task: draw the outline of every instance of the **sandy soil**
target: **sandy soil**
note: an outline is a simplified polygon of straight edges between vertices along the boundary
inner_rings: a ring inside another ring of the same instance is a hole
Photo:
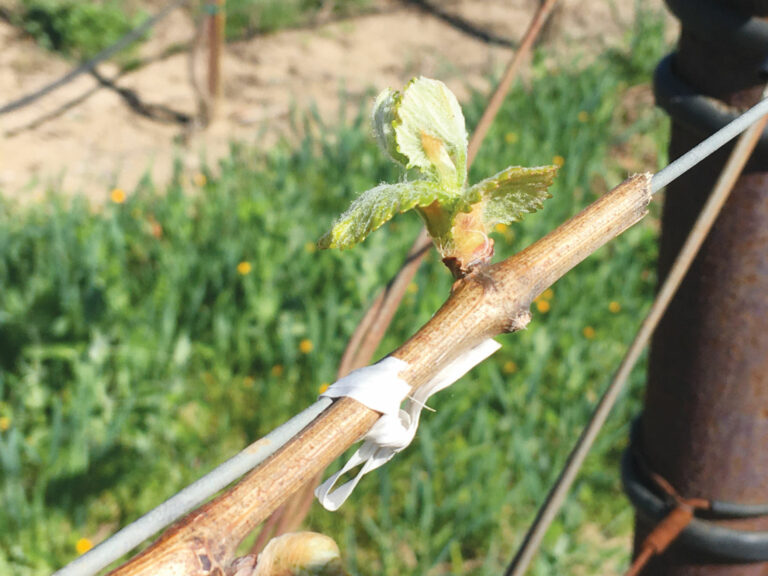
[[[471,89],[489,90],[488,76],[503,69],[538,3],[531,0],[454,0],[438,3],[441,10],[504,42],[490,42],[416,5],[390,0],[377,0],[374,13],[309,29],[289,30],[228,45],[223,62],[223,93],[214,120],[205,130],[195,129],[196,122],[180,123],[175,116],[196,117],[197,101],[189,80],[189,58],[187,52],[161,58],[114,81],[117,89],[104,87],[91,75],[85,75],[28,107],[0,117],[0,194],[25,200],[40,198],[46,187],[55,186],[68,194],[83,193],[96,200],[104,200],[115,185],[130,191],[147,172],[157,184],[168,180],[174,157],[193,175],[204,160],[211,164],[226,153],[232,139],[267,147],[287,130],[290,109],[304,110],[314,102],[328,123],[336,120],[341,90],[355,103],[386,86],[399,87],[416,74],[437,77],[446,82],[461,98]],[[627,0],[561,0],[560,9],[545,39],[556,57],[575,53],[596,54],[611,44],[619,43],[634,19],[634,2]],[[0,21],[0,105],[25,94],[66,72],[73,65],[45,52],[8,25]],[[141,48],[142,55],[151,59],[169,46],[189,41],[195,29],[188,15],[178,10],[157,27],[152,39]],[[145,116],[127,103],[132,93],[154,117]],[[116,77],[117,67],[106,63],[97,69],[105,79]],[[644,3],[661,10],[661,0]]]

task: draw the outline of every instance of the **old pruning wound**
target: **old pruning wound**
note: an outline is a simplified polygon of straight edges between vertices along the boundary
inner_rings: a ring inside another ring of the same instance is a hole
[[[336,221],[329,232],[318,241],[321,248],[348,248],[360,242],[399,212],[415,209],[425,222],[428,232],[445,263],[457,278],[465,276],[477,266],[489,262],[493,254],[493,241],[487,234],[497,223],[509,224],[521,220],[524,214],[538,210],[550,195],[547,190],[556,176],[557,166],[523,167],[509,167],[495,175],[472,186],[467,186],[467,134],[463,114],[455,95],[440,81],[421,77],[411,81],[403,91],[384,90],[376,99],[372,114],[373,133],[380,147],[396,162],[406,168],[402,180],[396,183],[383,183],[362,193]]]

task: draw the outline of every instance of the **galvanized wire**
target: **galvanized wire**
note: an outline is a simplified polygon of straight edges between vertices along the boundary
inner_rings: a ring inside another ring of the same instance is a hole
[[[651,182],[652,192],[656,193],[684,173],[702,161],[748,128],[762,116],[768,113],[768,99],[763,99],[747,111],[713,134],[679,158],[654,175]]]
[[[91,576],[129,552],[149,537],[167,526],[204,502],[211,496],[248,472],[274,453],[310,423],[332,403],[331,399],[323,398],[318,401],[218,467],[179,492],[154,509],[120,530],[112,536],[52,575],[55,576]]]

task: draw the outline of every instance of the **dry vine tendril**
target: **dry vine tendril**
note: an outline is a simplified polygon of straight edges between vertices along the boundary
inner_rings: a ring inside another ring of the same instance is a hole
[[[385,89],[376,99],[371,117],[374,135],[381,148],[396,162],[405,168],[404,176],[398,184],[383,183],[362,193],[318,242],[320,248],[349,248],[363,240],[397,213],[415,209],[424,221],[430,236],[445,263],[456,278],[464,277],[478,266],[489,262],[493,255],[493,241],[487,234],[498,223],[509,224],[521,220],[524,214],[534,212],[542,207],[544,200],[551,197],[547,190],[556,176],[557,166],[523,167],[509,167],[495,175],[472,186],[467,186],[467,135],[464,117],[455,95],[440,81],[420,77],[411,81],[402,92]]]

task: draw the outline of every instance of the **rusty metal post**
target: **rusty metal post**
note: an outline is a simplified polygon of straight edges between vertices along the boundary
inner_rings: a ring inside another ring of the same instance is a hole
[[[638,432],[638,449],[649,469],[666,479],[683,496],[747,505],[768,504],[768,147],[762,142],[731,195],[653,339],[644,411]],[[657,72],[655,91],[659,102],[673,117],[669,160],[675,159],[712,132],[724,116],[756,101],[764,84],[759,70],[768,53],[768,0],[666,0],[670,8],[680,18],[682,29],[677,52],[666,64],[665,73]],[[730,146],[669,186],[665,195],[658,272],[664,278],[729,154]],[[714,560],[716,551],[710,556],[678,542],[648,564],[643,574],[658,576],[768,576],[768,563]],[[745,518],[712,520],[712,524],[742,530],[768,530],[768,515]],[[636,550],[653,525],[639,512],[636,523]],[[749,24],[751,37],[738,35]]]

